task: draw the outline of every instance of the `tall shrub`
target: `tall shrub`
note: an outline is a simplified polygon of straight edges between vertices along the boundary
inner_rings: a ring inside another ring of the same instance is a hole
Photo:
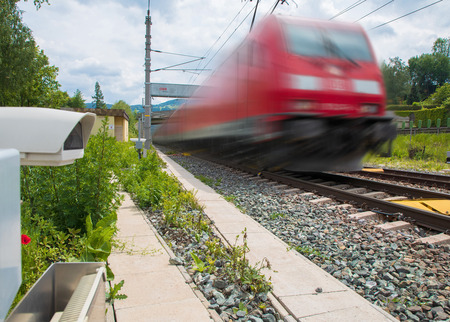
[[[120,204],[120,196],[118,192],[118,182],[114,178],[114,173],[119,171],[118,166],[120,165],[119,154],[116,139],[107,136],[107,123],[105,119],[98,134],[91,137],[82,159],[76,160],[73,164],[60,167],[22,167],[21,184],[21,190],[22,200],[26,200],[33,214],[49,220],[60,230],[66,230],[70,228],[81,229],[84,233],[86,219],[89,214],[94,224],[104,217],[117,210]]]

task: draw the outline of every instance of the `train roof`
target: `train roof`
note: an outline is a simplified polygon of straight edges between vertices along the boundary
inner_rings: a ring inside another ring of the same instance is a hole
[[[271,15],[260,22],[263,24],[267,21],[274,20],[278,23],[297,24],[315,26],[319,28],[331,29],[336,28],[343,28],[353,30],[364,30],[359,24],[355,23],[344,22],[338,21],[333,21],[318,19],[308,18],[295,16],[279,15]]]

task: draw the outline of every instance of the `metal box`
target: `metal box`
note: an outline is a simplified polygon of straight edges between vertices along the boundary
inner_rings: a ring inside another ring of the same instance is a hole
[[[106,307],[105,283],[106,279],[104,263],[93,262],[83,263],[55,263],[51,265],[19,303],[6,320],[8,322],[14,322],[71,321],[106,321],[105,311]],[[92,277],[87,284],[85,277]]]

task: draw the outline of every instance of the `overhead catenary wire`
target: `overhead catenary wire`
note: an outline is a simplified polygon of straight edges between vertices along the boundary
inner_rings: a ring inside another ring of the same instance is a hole
[[[167,52],[164,51],[151,49],[152,52],[167,54],[180,56],[196,58],[203,59],[207,58],[205,57],[203,57],[190,55],[177,53]]]
[[[206,67],[218,53],[225,45],[238,29],[242,24],[255,9],[257,7],[253,7],[241,22],[235,29],[232,33],[222,45],[216,52],[214,55],[208,62],[204,67]]]
[[[255,20],[258,6],[260,2],[260,0],[257,0],[257,1],[254,12],[250,27],[250,31],[251,31]]]
[[[204,70],[215,57],[225,45],[239,28],[243,23],[255,9],[257,7],[253,7],[247,14],[244,18],[234,30],[221,46],[209,60],[203,67]],[[195,79],[194,80],[195,82]]]
[[[190,63],[200,60],[204,59],[204,57],[200,57],[202,58],[199,58],[186,62],[176,64],[162,68],[151,70],[151,72],[154,72],[164,70],[170,70],[171,67],[174,67]]]
[[[358,0],[348,7],[344,9],[334,16],[329,19],[330,20],[331,20],[351,10],[365,2],[367,1],[365,0]]]
[[[443,1],[444,0],[439,0],[435,2],[420,8],[410,12],[406,14],[396,18],[384,23],[374,27],[369,30],[371,30],[376,29],[383,26],[393,22],[410,15],[417,12],[434,5],[438,3]]]
[[[236,19],[237,18],[248,3],[246,0],[244,4],[238,12],[230,22],[222,33],[210,47],[203,56],[206,57],[211,53],[212,49],[225,33],[231,25]],[[195,81],[197,79],[192,80],[192,76],[191,79],[190,78],[189,83],[191,83]],[[201,61],[200,61],[197,66],[197,68],[198,70],[201,64]]]
[[[392,0],[388,2],[379,7],[365,15],[358,19],[359,20],[354,21],[354,23],[355,23],[363,19],[379,10],[391,3],[395,1],[393,0]]]

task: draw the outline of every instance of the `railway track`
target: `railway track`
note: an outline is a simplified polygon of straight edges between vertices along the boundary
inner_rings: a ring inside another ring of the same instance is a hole
[[[450,231],[450,216],[434,212],[406,206],[383,199],[377,199],[381,196],[380,192],[398,196],[406,196],[410,198],[445,199],[450,199],[450,195],[421,189],[413,188],[361,179],[341,175],[326,173],[317,173],[309,175],[304,175],[287,172],[260,172],[261,177],[276,181],[293,187],[315,192],[343,202],[354,203],[364,209],[372,209],[394,217],[402,217],[402,219],[408,219],[416,224],[442,232]],[[360,188],[367,189],[365,191]]]
[[[429,308],[440,306],[448,313],[448,263],[450,246],[445,244],[448,240],[448,236],[416,225],[410,225],[401,230],[381,227],[401,222],[386,222],[382,216],[370,218],[359,216],[369,212],[360,210],[365,207],[345,204],[331,200],[327,203],[315,202],[331,194],[316,194],[305,190],[319,191],[305,188],[297,189],[287,186],[279,177],[290,177],[292,173],[287,172],[267,173],[236,166],[232,169],[229,164],[207,162],[201,159],[179,154],[173,158],[198,178],[203,177],[208,184],[239,209],[312,262],[373,303],[382,307],[401,320],[440,320]],[[305,175],[296,174],[305,182],[334,186],[348,185],[346,190],[359,189],[358,195],[375,191],[362,192],[364,188],[354,186],[347,183],[330,182],[330,178],[318,178],[311,174]],[[409,307],[418,309],[417,317],[412,317]],[[441,319],[447,319],[449,314],[445,313]],[[268,174],[278,177],[270,180]],[[416,306],[419,298],[420,310]],[[260,239],[259,243],[264,245],[264,241]],[[239,223],[233,221],[233,227]],[[437,303],[442,297],[442,304]]]
[[[424,173],[409,171],[389,169],[377,169],[367,168],[364,170],[350,173],[350,175],[355,175],[363,176],[369,178],[373,178],[385,180],[393,180],[406,183],[425,185],[438,188],[446,189],[450,189],[450,176],[435,174]]]
[[[350,203],[366,210],[371,210],[386,216],[391,220],[405,220],[417,225],[438,231],[446,233],[450,232],[450,216],[447,212],[441,213],[431,210],[427,210],[411,207],[402,204],[391,202],[396,199],[406,199],[404,197],[414,199],[429,199],[450,200],[450,195],[448,194],[393,184],[362,179],[338,174],[328,173],[298,173],[281,170],[276,172],[263,171],[261,173],[254,169],[245,166],[233,164],[219,160],[210,160],[210,161],[241,170],[263,178],[275,181],[292,187],[317,193],[345,203]],[[389,198],[389,196],[383,197],[381,193],[387,194],[394,197]],[[405,174],[405,172],[399,171],[399,173]]]

